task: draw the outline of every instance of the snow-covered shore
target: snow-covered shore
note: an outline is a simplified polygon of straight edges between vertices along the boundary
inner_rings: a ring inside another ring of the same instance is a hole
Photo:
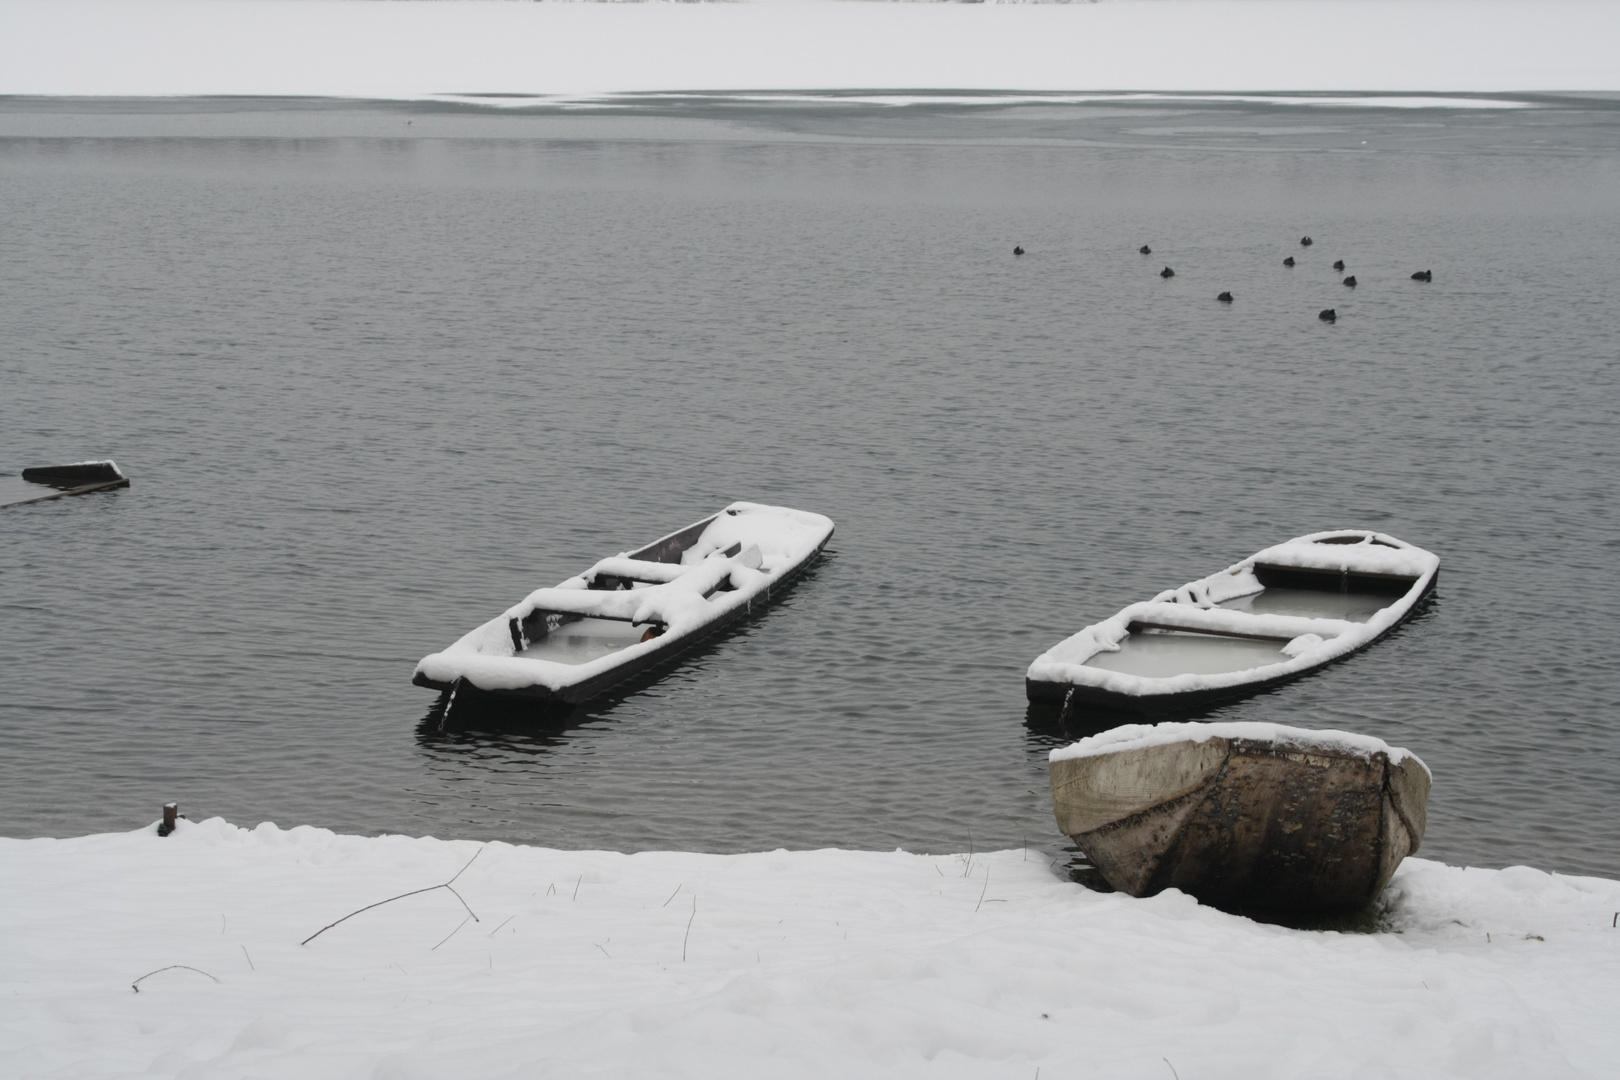
[[[1620,990],[1620,882],[1407,860],[1388,892],[1390,934],[1303,933],[1223,915],[1174,892],[1145,900],[1092,893],[1057,876],[1036,851],[946,856],[828,850],[745,854],[575,852],[400,837],[360,838],[307,827],[240,829],[214,818],[159,840],[154,831],[0,843],[0,1076],[183,1075],[189,1077],[894,1076],[1171,1078],[1610,1076],[1620,1070],[1620,1031],[1610,1013]],[[300,945],[313,932],[361,906],[448,880],[477,855],[455,884],[369,910]]]
[[[879,89],[1189,91],[1620,91],[1620,4],[1596,0],[1134,0],[1080,5],[906,4],[835,2],[687,4],[566,4],[329,0],[0,0],[0,95],[298,95],[391,99],[474,93],[565,95],[687,90]]]

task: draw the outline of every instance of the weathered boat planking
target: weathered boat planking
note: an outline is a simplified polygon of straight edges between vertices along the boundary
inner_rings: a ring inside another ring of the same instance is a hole
[[[451,704],[463,695],[570,704],[579,704],[659,665],[770,602],[811,563],[832,536],[834,523],[823,515],[741,501],[639,549],[601,560],[581,575],[534,593],[499,617],[472,631],[447,649],[423,658],[412,677],[415,684],[451,693]]]
[[[1086,627],[1036,658],[1026,674],[1026,694],[1031,701],[1153,715],[1195,708],[1282,684],[1367,647],[1405,621],[1435,586],[1440,561],[1434,554],[1385,534],[1361,530],[1337,530],[1303,536],[1264,550],[1223,571],[1127,607],[1108,620]]]
[[[1138,897],[1175,887],[1215,907],[1248,912],[1297,913],[1359,908],[1379,896],[1402,859],[1419,848],[1425,829],[1430,773],[1418,757],[1369,737],[1253,723],[1187,724],[1121,727],[1051,753],[1050,774],[1057,821],[1114,888]]]
[[[0,507],[14,507],[129,486],[131,481],[122,474],[115,462],[109,459],[54,466],[32,467],[23,470],[19,479],[0,478]]]

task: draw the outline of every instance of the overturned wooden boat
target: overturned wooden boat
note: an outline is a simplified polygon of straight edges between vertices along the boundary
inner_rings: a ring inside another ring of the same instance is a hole
[[[1193,708],[1287,682],[1368,646],[1406,620],[1435,585],[1440,560],[1432,553],[1380,532],[1338,529],[1297,538],[1264,550],[1223,571],[1126,608],[1108,620],[1087,627],[1040,655],[1027,671],[1026,690],[1029,700],[1148,714]]]
[[[1402,858],[1418,849],[1425,830],[1430,772],[1418,757],[1368,736],[1257,723],[1188,723],[1122,726],[1050,753],[1050,772],[1057,822],[1115,889],[1140,897],[1175,887],[1223,910],[1285,913],[1357,908],[1379,896]]]
[[[419,662],[412,681],[440,691],[469,690],[565,704],[580,703],[631,677],[667,661],[704,638],[766,605],[822,551],[835,529],[829,517],[781,507],[740,502],[632,552],[603,559],[582,574],[534,592],[515,607]]]
[[[18,506],[129,486],[130,481],[112,460],[106,459],[51,466],[25,468],[19,477],[0,477],[0,507]]]

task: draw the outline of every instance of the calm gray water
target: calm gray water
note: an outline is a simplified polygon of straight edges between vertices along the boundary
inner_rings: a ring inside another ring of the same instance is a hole
[[[1444,560],[1438,600],[1397,636],[1311,679],[1211,715],[1368,732],[1418,752],[1436,773],[1426,856],[1620,876],[1619,553],[1620,102],[1523,98],[1524,108],[1381,108],[1204,101],[892,106],[680,98],[579,109],[249,101],[0,103],[0,471],[106,454],[135,479],[131,489],[0,512],[0,833],[26,837],[136,828],[174,799],[192,816],[631,850],[840,846],[950,851],[1025,843],[1058,853],[1044,758],[1065,736],[1023,701],[1023,668],[1051,643],[1125,605],[1308,530],[1371,525],[1435,550]],[[827,556],[781,605],[658,681],[560,722],[438,733],[412,665],[524,595],[740,497],[820,510],[839,524]]]

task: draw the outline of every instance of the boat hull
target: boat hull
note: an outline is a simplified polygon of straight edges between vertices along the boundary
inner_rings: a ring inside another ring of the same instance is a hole
[[[115,461],[104,460],[24,469],[18,478],[0,477],[0,508],[21,506],[129,486],[131,481],[119,471]]]
[[[833,537],[833,520],[790,508],[739,502],[634,551],[608,557],[553,589],[538,589],[499,617],[470,632],[443,652],[422,657],[410,681],[447,694],[445,714],[473,703],[575,706],[667,665],[694,647],[767,607],[803,575]]]
[[[459,701],[482,699],[510,702],[552,703],[559,705],[577,705],[599,696],[620,684],[677,659],[687,651],[773,603],[805,572],[825,548],[825,541],[805,559],[782,574],[751,607],[728,611],[691,633],[671,637],[668,643],[648,653],[632,658],[590,679],[555,690],[539,685],[507,689],[481,689],[464,680],[442,682],[430,679],[419,672],[413,677],[413,684],[443,692],[455,690]]]
[[[1347,751],[1339,747],[1257,739],[1208,737],[1051,762],[1054,807],[1059,824],[1114,888],[1138,897],[1175,887],[1213,906],[1236,911],[1291,913],[1357,908],[1377,898],[1402,859],[1417,849],[1424,833],[1430,780],[1427,768],[1410,754]]]
[[[1026,696],[1028,701],[1102,712],[1113,712],[1143,716],[1154,716],[1193,711],[1208,706],[1258,693],[1291,682],[1317,669],[1310,669],[1268,679],[1258,679],[1236,686],[1168,693],[1134,695],[1090,685],[1026,678]]]
[[[1322,668],[1349,658],[1381,640],[1411,618],[1423,600],[1433,592],[1439,575],[1435,572],[1413,598],[1400,617],[1381,633],[1367,640],[1352,651],[1288,673],[1270,677],[1257,677],[1235,685],[1176,692],[1149,692],[1134,694],[1088,684],[1026,678],[1026,698],[1030,701],[1093,711],[1122,713],[1143,716],[1159,716],[1192,711],[1265,692],[1314,673]]]
[[[1092,625],[1040,656],[1025,675],[1027,700],[1080,710],[1150,716],[1190,711],[1276,688],[1357,653],[1388,635],[1419,611],[1438,583],[1438,558],[1383,534],[1327,534],[1299,538],[1257,555],[1224,571],[1128,608],[1102,623]],[[1120,666],[1108,653],[1156,642],[1202,640],[1241,644],[1245,641],[1275,643],[1274,659],[1245,668],[1184,667],[1153,670]],[[1275,593],[1310,598],[1321,614],[1255,614],[1221,605],[1230,601],[1248,602]],[[1332,614],[1333,607],[1354,597],[1384,597],[1362,621]],[[1301,546],[1321,565],[1273,565],[1262,561],[1268,552],[1283,552],[1298,560]],[[1380,572],[1394,558],[1403,572]],[[1302,643],[1298,652],[1282,652],[1298,638]],[[1346,540],[1359,535],[1368,539],[1351,547]]]

